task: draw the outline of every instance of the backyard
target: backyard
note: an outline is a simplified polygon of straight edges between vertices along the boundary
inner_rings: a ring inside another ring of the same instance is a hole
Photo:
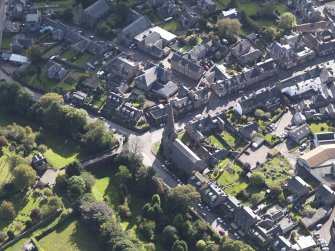
[[[38,241],[41,247],[46,251],[57,251],[61,250],[72,251],[89,251],[94,250],[98,251],[103,250],[100,246],[99,242],[84,224],[77,220],[71,220],[64,223],[54,231]]]
[[[10,50],[11,49],[12,37],[13,36],[3,36],[2,39],[1,45],[2,49]]]
[[[176,21],[172,20],[170,21],[169,21],[165,23],[162,24],[161,28],[162,28],[170,32],[174,32],[182,28],[182,26]]]
[[[234,149],[238,149],[244,147],[246,145],[243,140],[243,139],[236,135],[234,135],[226,131],[223,131],[221,135],[230,146]]]

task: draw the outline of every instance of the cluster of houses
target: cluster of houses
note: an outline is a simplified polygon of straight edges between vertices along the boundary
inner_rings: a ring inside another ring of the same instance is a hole
[[[315,213],[312,216],[308,215],[302,218],[300,223],[292,218],[287,208],[275,203],[269,206],[253,208],[241,204],[238,199],[226,193],[220,185],[215,181],[210,180],[206,175],[202,174],[205,168],[208,167],[208,160],[199,155],[192,150],[179,139],[174,124],[174,116],[172,106],[170,103],[167,107],[168,118],[161,145],[166,158],[174,163],[176,167],[187,175],[189,184],[193,185],[201,195],[203,201],[212,209],[221,210],[230,222],[230,226],[238,233],[238,235],[255,243],[260,247],[267,248],[271,247],[275,250],[314,250],[319,244],[314,236],[304,236],[300,235],[293,244],[288,237],[289,233],[299,225],[309,230],[314,229],[317,225],[326,221],[329,217],[335,204],[335,192],[331,189],[335,187],[334,178],[335,168],[333,163],[325,164],[328,160],[335,158],[334,144],[335,140],[334,133],[325,133],[315,135],[316,144],[320,146],[299,158],[298,164],[309,170],[319,167],[326,170],[324,174],[320,174],[320,170],[310,173],[321,182],[315,190],[299,176],[294,176],[288,181],[284,187],[288,195],[286,199],[288,203],[293,205],[302,214],[303,207],[302,206],[311,196],[315,196],[312,205],[315,209]],[[186,125],[185,130],[197,147],[203,147],[205,140],[205,134],[218,130],[222,131],[225,127],[225,119],[218,115],[193,120]],[[216,153],[215,158],[220,159],[219,155]]]

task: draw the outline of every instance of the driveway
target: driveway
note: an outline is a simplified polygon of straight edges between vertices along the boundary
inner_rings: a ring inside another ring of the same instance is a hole
[[[277,127],[275,131],[272,133],[278,136],[282,133],[284,132],[285,128],[286,127],[290,124],[293,116],[291,112],[289,111],[288,110],[276,123]]]

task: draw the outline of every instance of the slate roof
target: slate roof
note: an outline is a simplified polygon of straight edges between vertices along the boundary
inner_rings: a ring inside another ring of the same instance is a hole
[[[300,195],[303,190],[307,191],[307,189],[310,190],[312,189],[310,185],[305,182],[301,177],[297,176],[295,176],[289,180],[287,184],[287,190],[296,195]]]
[[[111,6],[105,1],[107,0],[99,0],[97,1],[85,9],[84,11],[97,18],[99,18],[104,15],[111,10]]]
[[[151,24],[149,19],[145,16],[141,16],[122,30],[122,31],[124,35],[127,39],[132,39],[139,34],[144,31],[150,28]]]

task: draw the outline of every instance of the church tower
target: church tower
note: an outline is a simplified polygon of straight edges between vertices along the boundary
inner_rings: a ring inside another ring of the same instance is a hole
[[[172,141],[178,137],[178,135],[175,129],[174,117],[173,112],[172,104],[170,102],[168,105],[168,115],[167,122],[165,126],[165,128],[163,134],[163,138],[166,138]]]

